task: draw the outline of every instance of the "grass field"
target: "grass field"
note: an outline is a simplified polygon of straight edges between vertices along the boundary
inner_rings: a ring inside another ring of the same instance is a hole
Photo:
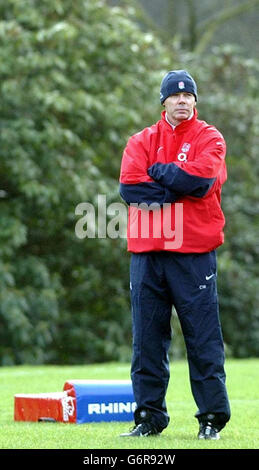
[[[129,364],[111,363],[107,364],[84,366],[20,366],[0,368],[1,399],[0,412],[0,449],[7,449],[259,449],[259,358],[248,360],[230,360],[226,361],[227,383],[232,412],[231,421],[221,433],[221,439],[217,441],[198,441],[197,436],[197,422],[194,416],[196,409],[190,390],[187,365],[185,361],[176,361],[171,364],[171,378],[167,396],[167,404],[171,419],[169,427],[158,437],[140,438],[120,438],[119,434],[129,429],[133,423],[118,423],[120,422],[81,424],[15,422],[13,417],[14,411],[14,395],[18,393],[34,393],[62,391],[64,382],[69,379],[129,379]]]

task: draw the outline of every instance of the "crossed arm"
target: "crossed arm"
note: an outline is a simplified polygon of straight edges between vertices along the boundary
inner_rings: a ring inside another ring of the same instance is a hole
[[[144,152],[143,146],[133,137],[129,142],[124,152],[122,163],[120,181],[120,194],[127,204],[136,203],[145,203],[149,205],[155,202],[161,206],[165,203],[172,203],[184,197],[204,198],[211,191],[212,191],[223,163],[225,155],[225,145],[224,140],[220,141],[217,135],[218,140],[212,139],[205,148],[200,150],[198,158],[190,162],[179,162],[163,163],[157,162],[148,167],[147,163],[148,159]]]

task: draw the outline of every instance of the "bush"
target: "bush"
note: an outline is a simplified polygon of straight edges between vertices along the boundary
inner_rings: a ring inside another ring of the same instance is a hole
[[[78,240],[75,234],[75,207],[84,200],[97,206],[98,193],[107,195],[107,203],[119,200],[118,183],[121,154],[128,135],[149,123],[154,113],[154,102],[159,106],[157,84],[161,76],[161,68],[168,66],[159,42],[149,34],[142,33],[127,14],[118,8],[108,8],[104,2],[95,0],[62,0],[25,1],[10,0],[1,3],[0,44],[1,155],[0,172],[1,187],[0,256],[1,269],[0,288],[1,362],[5,364],[28,362],[89,362],[130,357],[131,325],[128,288],[128,263],[125,240],[97,239]]]

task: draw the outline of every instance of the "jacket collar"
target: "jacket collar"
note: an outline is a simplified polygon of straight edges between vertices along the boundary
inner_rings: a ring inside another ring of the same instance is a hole
[[[165,110],[161,112],[161,117],[163,124],[168,130],[179,133],[186,132],[194,123],[197,119],[198,115],[197,109],[195,108],[194,107],[193,115],[191,119],[182,121],[182,122],[175,127],[173,131],[171,124],[167,122],[166,117],[166,112]]]

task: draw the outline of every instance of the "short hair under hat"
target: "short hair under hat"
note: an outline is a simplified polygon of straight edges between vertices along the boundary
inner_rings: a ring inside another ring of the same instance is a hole
[[[187,71],[183,70],[176,70],[172,71],[169,71],[164,77],[161,83],[160,94],[160,100],[162,105],[166,98],[173,94],[183,92],[192,93],[195,97],[196,102],[197,100],[197,85],[192,77]]]

